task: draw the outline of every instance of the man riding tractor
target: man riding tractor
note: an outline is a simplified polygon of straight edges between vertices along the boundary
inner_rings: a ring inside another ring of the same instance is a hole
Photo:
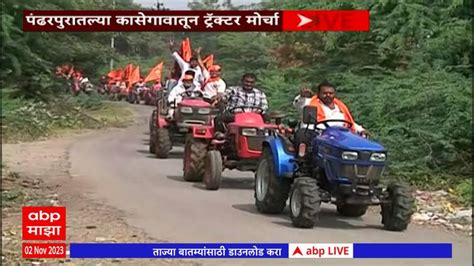
[[[367,131],[355,123],[346,105],[335,97],[335,87],[329,83],[324,82],[318,86],[318,94],[301,106],[303,110],[302,124],[293,139],[277,134],[270,135],[263,144],[263,156],[256,171],[255,194],[255,203],[259,212],[277,214],[284,210],[288,197],[290,198],[290,214],[293,225],[302,228],[312,228],[317,220],[322,202],[336,204],[339,215],[351,217],[359,217],[365,214],[370,205],[381,205],[382,222],[386,230],[401,231],[406,230],[414,210],[414,201],[409,188],[401,182],[382,179],[386,163],[387,151],[381,144],[367,139]]]
[[[158,106],[154,119],[155,122],[152,128],[150,138],[150,151],[154,153],[159,158],[167,158],[169,152],[174,144],[184,143],[185,138],[189,132],[193,125],[212,125],[213,119],[213,115],[212,108],[209,102],[205,101],[201,91],[194,86],[193,81],[193,76],[189,75],[185,75],[181,83],[174,87],[167,97],[159,97]]]
[[[266,96],[262,91],[254,87],[256,79],[255,75],[249,73],[242,76],[242,86],[228,88],[223,96],[219,94],[214,98],[223,107],[223,112],[216,116],[214,126],[193,126],[193,137],[188,139],[185,148],[185,155],[183,160],[184,179],[188,181],[198,181],[203,180],[207,189],[214,190],[219,188],[222,171],[226,168],[231,169],[237,169],[241,171],[255,171],[261,152],[261,144],[270,131],[279,129],[283,115],[276,113],[265,115],[268,108]],[[266,123],[267,118],[273,118],[278,120],[274,123]]]

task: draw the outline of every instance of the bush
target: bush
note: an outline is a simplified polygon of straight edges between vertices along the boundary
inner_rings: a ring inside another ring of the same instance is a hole
[[[473,189],[472,179],[466,179],[454,187],[454,192],[455,194],[463,204],[468,205],[473,205],[473,192],[472,187]]]

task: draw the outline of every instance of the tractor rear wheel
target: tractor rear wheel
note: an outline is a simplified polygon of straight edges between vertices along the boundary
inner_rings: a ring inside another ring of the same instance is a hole
[[[168,129],[164,128],[157,128],[155,132],[155,154],[157,158],[168,158],[168,154],[172,147],[171,139],[170,138]]]
[[[368,208],[368,206],[366,205],[352,204],[339,204],[341,205],[337,205],[337,211],[340,215],[348,217],[358,217],[363,216],[366,212]]]
[[[190,137],[186,141],[184,153],[183,164],[183,177],[185,181],[202,181],[204,176],[206,160],[207,145],[204,141]]]
[[[321,201],[319,193],[319,188],[316,180],[310,177],[301,177],[296,179],[293,185],[290,195],[290,212],[292,223],[295,227],[302,228],[312,228],[317,220],[320,210]]]
[[[150,135],[149,144],[149,152],[154,154],[155,152],[155,135],[156,127],[155,129],[156,114],[156,110],[154,110],[151,116],[151,118],[149,124],[149,137]]]
[[[262,158],[259,164],[256,172],[255,189],[254,197],[257,210],[262,213],[275,214],[281,213],[284,210],[291,186],[291,183],[289,179],[280,179],[275,175],[273,157],[271,151],[268,147],[264,147]]]
[[[415,202],[410,190],[408,186],[404,184],[398,183],[390,183],[387,188],[389,195],[389,202],[381,204],[382,223],[385,229],[391,231],[403,231],[407,228],[415,209]]]
[[[207,190],[216,190],[218,189],[220,185],[223,168],[222,158],[220,152],[216,150],[212,150],[207,152],[206,165],[205,163],[204,183]]]

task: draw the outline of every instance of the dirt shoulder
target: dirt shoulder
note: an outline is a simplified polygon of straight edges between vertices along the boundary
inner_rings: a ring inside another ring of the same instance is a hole
[[[67,242],[106,242],[153,243],[165,241],[148,237],[143,231],[130,226],[122,219],[123,215],[120,211],[90,198],[87,193],[87,187],[80,179],[69,174],[68,149],[75,142],[97,132],[89,131],[67,137],[57,138],[37,142],[2,145],[2,165],[7,167],[2,171],[2,264],[9,265],[25,264],[29,261],[34,261],[50,264],[62,263],[75,265],[79,264],[114,263],[166,265],[197,265],[188,261],[166,260],[79,260],[75,259],[55,260],[25,260],[21,258],[21,206],[65,206],[67,210]],[[124,129],[106,129],[101,131],[115,131]]]

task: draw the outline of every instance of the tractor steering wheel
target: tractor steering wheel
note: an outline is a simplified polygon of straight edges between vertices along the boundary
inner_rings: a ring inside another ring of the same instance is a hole
[[[264,112],[263,108],[259,107],[251,106],[236,106],[238,107],[234,107],[230,109],[229,110],[230,113],[234,113],[235,110],[240,109],[241,109],[243,113],[245,113],[245,109],[248,108],[248,109],[257,110],[259,114],[263,114]]]
[[[315,123],[315,127],[320,124],[324,124],[326,128],[333,127],[335,126],[331,126],[327,123],[332,122],[345,122],[343,123],[350,125],[346,128],[350,128],[349,129],[353,127],[353,123],[349,121],[342,119],[330,119],[326,120],[318,121]]]

